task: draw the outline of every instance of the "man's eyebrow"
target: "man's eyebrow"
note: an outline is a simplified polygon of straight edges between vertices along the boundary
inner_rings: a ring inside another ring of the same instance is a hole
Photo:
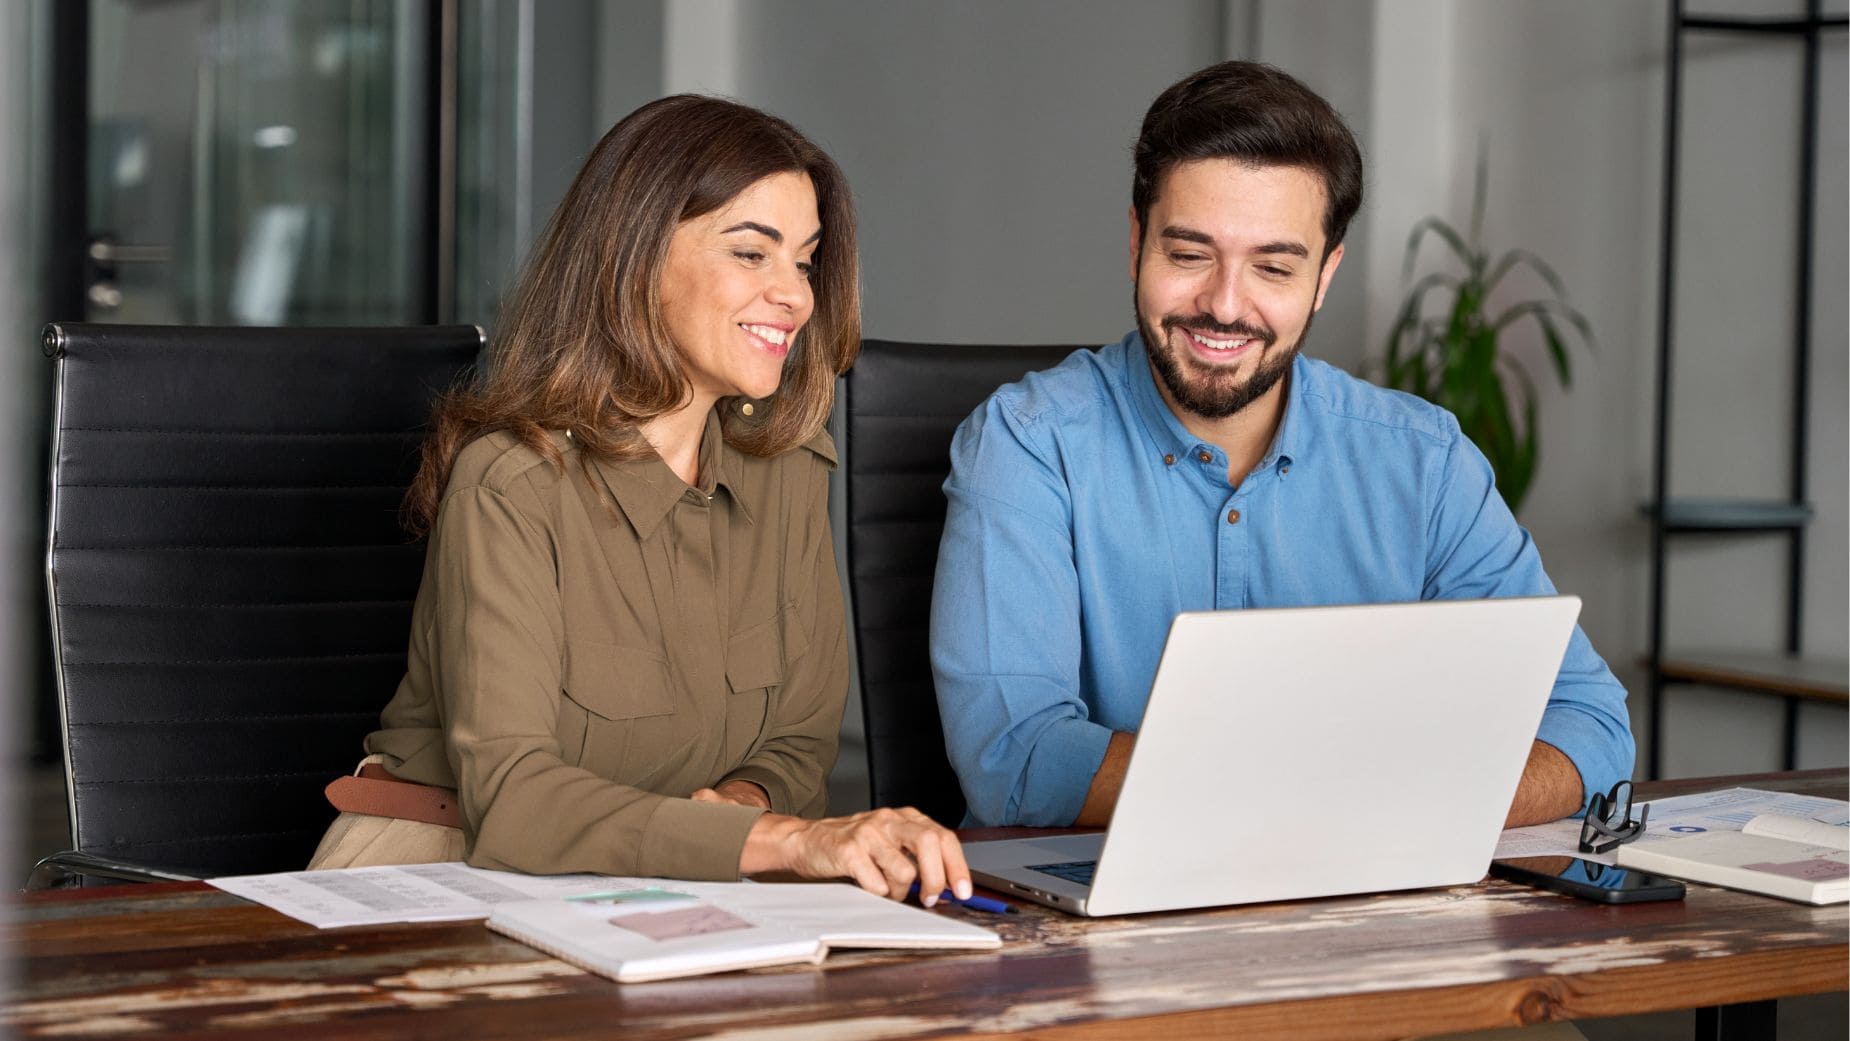
[[[781,232],[774,228],[755,221],[743,221],[722,230],[722,235],[742,231],[752,231],[761,234],[779,244],[783,243],[783,236]],[[819,241],[823,230],[819,228],[804,241],[804,245]]]
[[[1163,229],[1161,237],[1167,239],[1177,239],[1207,246],[1215,245],[1213,238],[1204,232],[1182,226],[1170,225]]]
[[[1252,252],[1262,254],[1281,254],[1304,258],[1308,258],[1309,250],[1303,243],[1282,240],[1263,244],[1255,248]]]

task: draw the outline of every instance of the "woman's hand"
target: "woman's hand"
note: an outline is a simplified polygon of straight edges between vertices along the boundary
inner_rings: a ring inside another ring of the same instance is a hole
[[[715,788],[704,788],[694,792],[690,797],[694,801],[728,803],[768,810],[772,807],[768,795],[762,787],[751,781],[735,779],[723,782]]]
[[[973,887],[957,836],[914,808],[883,808],[843,817],[810,820],[771,814],[762,815],[748,835],[740,866],[743,875],[785,870],[807,878],[848,878],[871,893],[902,901],[915,880],[919,885],[922,904],[932,906],[947,887],[960,898],[969,898]]]

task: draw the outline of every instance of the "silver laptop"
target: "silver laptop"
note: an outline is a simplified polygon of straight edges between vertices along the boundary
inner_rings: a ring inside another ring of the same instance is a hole
[[[1077,914],[1098,916],[1461,884],[1479,880],[1486,871],[1581,606],[1577,596],[1183,613],[1172,623],[1115,812],[1106,833],[966,843],[964,852],[979,883]]]

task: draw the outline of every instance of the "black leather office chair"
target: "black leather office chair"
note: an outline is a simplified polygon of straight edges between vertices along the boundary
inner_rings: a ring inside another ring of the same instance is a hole
[[[947,827],[959,824],[966,804],[947,759],[929,659],[928,634],[932,585],[946,509],[942,485],[949,472],[949,446],[956,427],[995,389],[1031,371],[1050,367],[1078,348],[1067,346],[948,346],[866,340],[854,368],[846,375],[840,401],[844,422],[847,569],[851,593],[873,806],[914,805]]]
[[[473,364],[482,340],[477,328],[269,329],[65,325],[46,328],[44,346],[57,363],[48,576],[74,850],[47,858],[33,874],[138,879],[301,869],[333,815],[321,792],[328,781],[352,768],[404,670],[411,603],[419,583],[424,549],[402,531],[397,513],[434,400]]]

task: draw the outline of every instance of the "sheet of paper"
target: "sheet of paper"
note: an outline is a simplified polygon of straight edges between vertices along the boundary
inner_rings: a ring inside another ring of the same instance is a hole
[[[208,882],[217,888],[261,904],[319,928],[424,921],[460,920],[487,917],[496,903],[638,887],[636,883],[590,874],[538,876],[478,869],[454,862],[446,863],[223,877]]]
[[[1492,859],[1514,859],[1566,855],[1607,865],[1615,864],[1615,853],[1595,854],[1583,853],[1578,850],[1581,823],[1577,818],[1524,827],[1507,829],[1502,833]]]
[[[1711,831],[1739,831],[1755,816],[1771,813],[1790,815],[1840,827],[1850,824],[1850,801],[1745,788],[1734,788],[1650,801],[1650,815],[1645,832],[1634,841],[1645,844]],[[1580,821],[1566,820],[1504,831],[1494,854],[1495,859],[1566,855],[1605,864],[1614,864],[1616,853],[1590,854],[1578,852]]]

